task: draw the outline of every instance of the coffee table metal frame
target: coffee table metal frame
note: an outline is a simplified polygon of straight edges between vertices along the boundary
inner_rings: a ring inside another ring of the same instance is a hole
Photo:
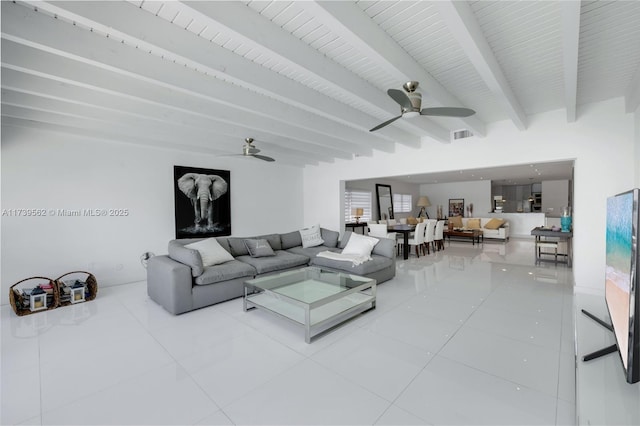
[[[443,236],[448,238],[449,244],[451,241],[451,237],[463,239],[471,239],[473,246],[477,241],[478,245],[484,242],[483,231],[478,229],[457,230],[444,230]]]
[[[313,337],[341,324],[359,314],[376,307],[376,280],[355,275],[324,270],[316,267],[307,267],[245,281],[243,307],[244,311],[259,308],[304,327],[305,331],[305,342],[310,343]]]

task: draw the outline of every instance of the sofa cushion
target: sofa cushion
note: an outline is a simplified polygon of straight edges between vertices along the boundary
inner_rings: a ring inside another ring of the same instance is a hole
[[[253,277],[256,275],[256,271],[251,265],[236,260],[235,260],[221,264],[207,267],[201,275],[195,278],[195,285],[207,285],[244,277]]]
[[[453,227],[456,228],[462,228],[463,226],[462,217],[460,216],[453,216],[448,218],[448,222],[453,224]]]
[[[309,262],[309,257],[281,250],[275,251],[275,256],[254,258],[247,255],[237,257],[236,260],[249,264],[256,270],[258,274],[262,274],[292,268],[298,266],[307,265]]]
[[[245,239],[244,242],[250,256],[256,258],[256,257],[275,256],[275,253],[269,243],[266,239]]]
[[[290,249],[286,250],[291,253],[302,255],[312,258],[316,256],[319,253],[325,251],[338,252],[342,251],[336,247],[328,247],[323,245],[314,247],[304,248],[300,246],[290,248]]]
[[[282,249],[285,250],[298,246],[302,246],[302,240],[301,235],[299,231],[294,231],[284,234],[280,235]]]
[[[185,248],[197,250],[199,253],[202,261],[202,265],[205,267],[219,264],[234,260],[233,256],[220,245],[216,238],[208,238],[203,240],[185,245]]]
[[[497,229],[504,225],[505,221],[503,219],[493,218],[487,222],[484,226],[485,229]]]
[[[480,220],[479,218],[475,218],[473,219],[468,219],[467,222],[467,228],[472,229],[480,229],[481,227]]]
[[[246,255],[250,254],[249,253],[244,243],[245,238],[229,237],[227,240],[229,244],[231,250],[231,254],[235,257]]]
[[[194,249],[185,248],[184,245],[193,242],[202,241],[199,239],[190,239],[186,240],[173,240],[168,243],[168,256],[172,259],[191,267],[191,272],[193,277],[196,277],[202,274],[204,270],[202,259],[198,251]]]
[[[353,233],[353,231],[345,231],[345,232],[343,235],[342,239],[340,239],[338,246],[340,249],[344,249],[346,246],[350,238]]]
[[[323,228],[321,228],[321,237],[324,241],[324,246],[328,247],[333,248],[337,247],[339,236],[339,232],[330,230]]]
[[[260,236],[254,237],[251,238],[260,239],[266,239],[273,250],[282,250],[282,246],[280,234],[269,234]]]
[[[228,237],[217,237],[216,239],[221,246],[222,247],[228,252],[231,254],[232,254],[230,246],[229,247]]]
[[[330,269],[343,271],[347,273],[364,276],[373,273],[391,266],[395,264],[395,259],[373,254],[371,260],[368,261],[354,267],[351,262],[334,260],[321,257],[314,257],[311,261],[311,265],[321,267],[330,268]]]
[[[381,238],[377,244],[374,247],[372,251],[372,255],[380,255],[391,259],[395,259],[396,253],[396,244],[395,246],[396,241],[392,239],[386,238]]]

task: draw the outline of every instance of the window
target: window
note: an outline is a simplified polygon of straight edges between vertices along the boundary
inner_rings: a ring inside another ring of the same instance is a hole
[[[394,213],[410,213],[412,210],[412,194],[401,194],[395,193],[393,195]]]
[[[372,195],[370,191],[347,190],[345,192],[345,207],[344,214],[345,222],[355,222],[355,218],[354,213],[356,208],[363,208],[363,215],[360,219],[360,221],[369,221],[372,217],[371,205]]]

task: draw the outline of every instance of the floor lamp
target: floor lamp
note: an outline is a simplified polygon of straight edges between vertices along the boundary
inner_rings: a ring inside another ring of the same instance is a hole
[[[427,207],[431,206],[430,202],[427,196],[420,196],[418,201],[417,204],[418,207],[421,207],[420,214],[419,212],[418,217],[421,217],[423,210],[428,220],[429,219],[430,219],[427,211],[426,208]]]

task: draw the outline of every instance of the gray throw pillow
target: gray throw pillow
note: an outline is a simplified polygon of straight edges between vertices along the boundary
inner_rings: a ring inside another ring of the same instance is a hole
[[[245,239],[244,243],[251,257],[259,257],[274,256],[276,255],[269,243],[266,239]]]

